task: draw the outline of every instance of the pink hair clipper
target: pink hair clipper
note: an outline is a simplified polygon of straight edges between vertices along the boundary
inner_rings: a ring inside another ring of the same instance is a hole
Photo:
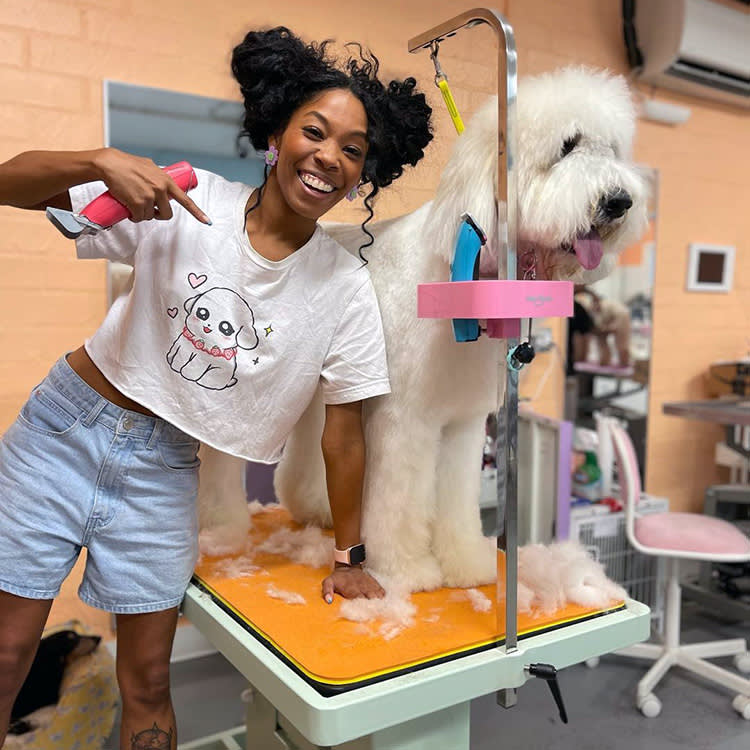
[[[109,190],[93,200],[78,213],[62,209],[47,207],[46,216],[66,238],[75,239],[83,234],[95,234],[99,231],[111,228],[116,223],[130,216],[128,209],[113,197]],[[187,162],[183,161],[163,168],[164,170],[184,192],[188,192],[199,184],[193,167]]]

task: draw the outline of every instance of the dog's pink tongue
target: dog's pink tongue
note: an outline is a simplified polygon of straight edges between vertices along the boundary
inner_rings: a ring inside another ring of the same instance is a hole
[[[573,244],[574,250],[580,264],[587,270],[592,270],[597,268],[601,262],[603,255],[602,241],[596,229],[592,228],[587,234],[577,236]]]

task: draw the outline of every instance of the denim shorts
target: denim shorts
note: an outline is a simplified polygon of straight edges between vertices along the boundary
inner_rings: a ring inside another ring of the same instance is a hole
[[[43,382],[34,389],[15,422],[0,440],[0,589],[27,598],[54,599],[83,547],[87,547],[87,562],[78,595],[86,604],[115,613],[143,613],[168,609],[181,603],[198,556],[197,502],[199,442],[163,420],[116,407],[88,385],[74,372],[64,357],[55,364]]]

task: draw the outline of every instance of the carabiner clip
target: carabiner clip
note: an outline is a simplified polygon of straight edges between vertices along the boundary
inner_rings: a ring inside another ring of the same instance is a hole
[[[439,46],[437,42],[433,41],[430,46],[431,52],[430,56],[433,62],[435,69],[435,84],[440,90],[452,121],[456,130],[459,135],[464,131],[465,127],[448,84],[448,77],[442,69],[438,57]]]

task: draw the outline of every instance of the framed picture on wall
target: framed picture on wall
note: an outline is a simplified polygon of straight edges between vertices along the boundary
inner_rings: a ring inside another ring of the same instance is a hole
[[[687,280],[687,291],[729,292],[732,286],[735,255],[735,248],[731,246],[707,245],[692,242],[689,246],[689,254]]]

